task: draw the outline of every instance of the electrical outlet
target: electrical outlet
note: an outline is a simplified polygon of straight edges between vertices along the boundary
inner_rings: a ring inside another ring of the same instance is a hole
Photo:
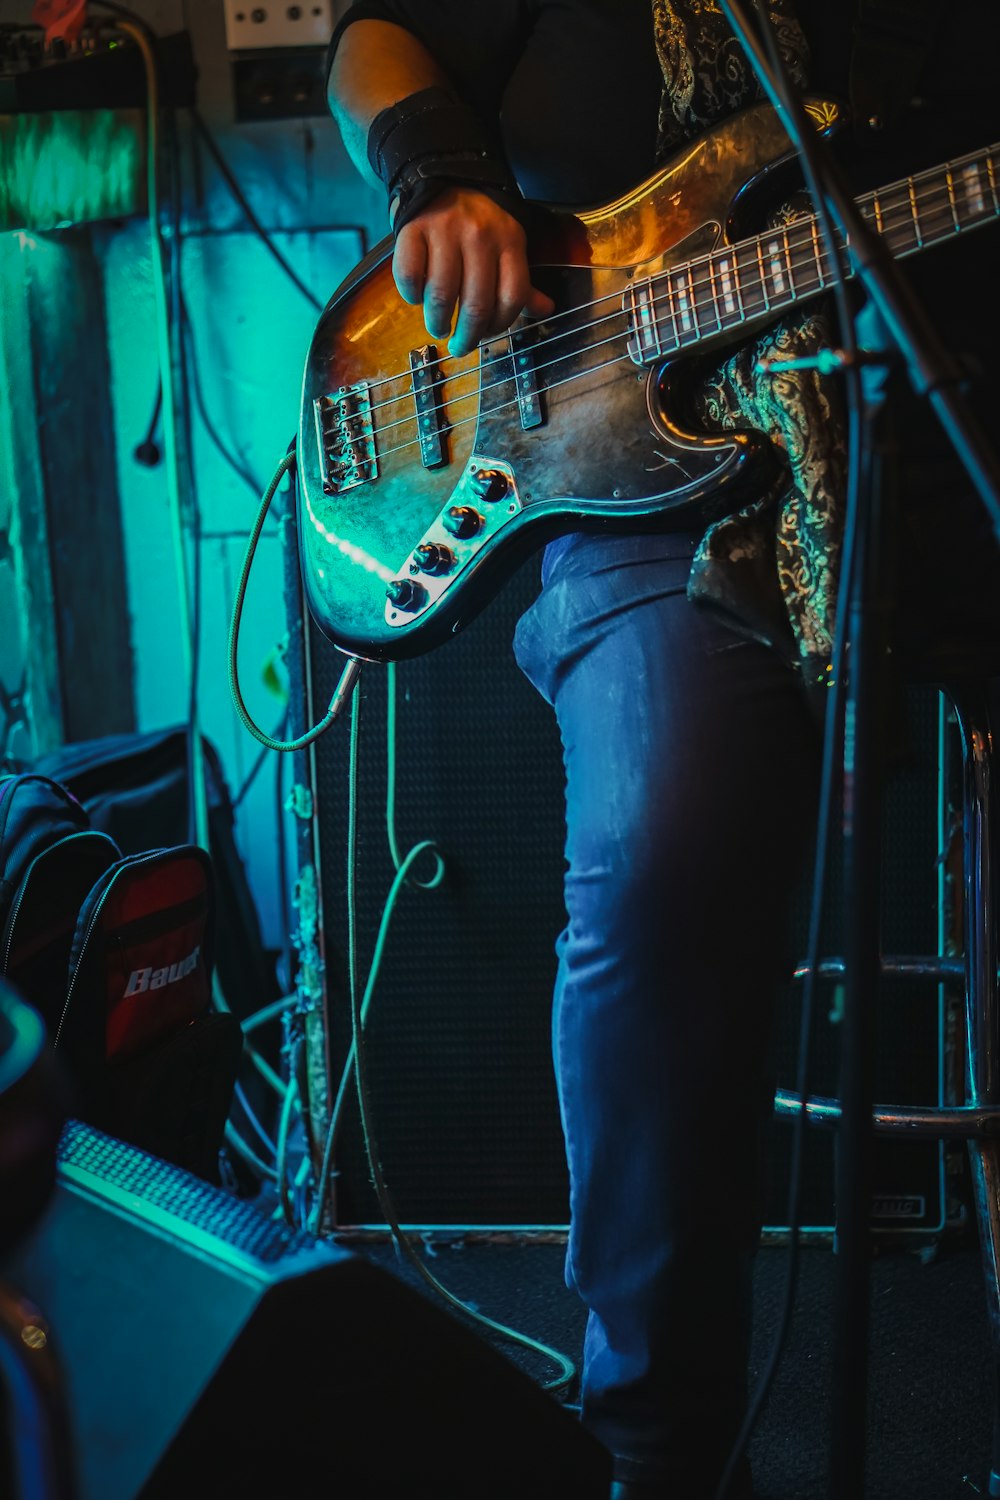
[[[242,0],[224,0],[227,47],[231,51],[324,45],[329,41],[334,25],[332,0],[305,0],[299,4],[291,4],[284,0],[267,0],[261,4],[246,3]]]

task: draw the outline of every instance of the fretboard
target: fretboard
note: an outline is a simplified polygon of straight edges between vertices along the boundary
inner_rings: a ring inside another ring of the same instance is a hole
[[[640,364],[656,361],[697,343],[762,323],[800,300],[818,295],[832,284],[838,274],[814,216],[808,216],[783,229],[764,233],[635,282],[625,297],[632,330],[628,353]],[[894,183],[857,200],[861,215],[882,238],[894,257],[906,257],[1000,218],[998,179],[999,144]]]

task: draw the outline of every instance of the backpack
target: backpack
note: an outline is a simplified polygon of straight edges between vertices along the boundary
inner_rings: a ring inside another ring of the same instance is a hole
[[[41,1016],[68,1088],[71,1114],[214,1181],[218,1179],[218,1156],[242,1053],[242,1031],[235,1017],[211,1011],[214,934],[214,883],[210,857],[197,846],[183,845],[123,855],[111,835],[92,828],[85,808],[63,785],[35,771],[0,777],[0,970]]]
[[[65,997],[69,960],[79,911],[92,886],[121,855],[112,837],[92,829],[83,806],[63,786],[44,776],[31,772],[0,777],[0,972],[13,983],[22,996],[38,1010],[51,1035]]]

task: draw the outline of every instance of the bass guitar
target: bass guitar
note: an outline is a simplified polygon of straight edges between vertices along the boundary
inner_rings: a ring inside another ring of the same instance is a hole
[[[744,196],[794,154],[771,106],[759,104],[744,110],[698,140],[633,191],[605,206],[581,212],[547,210],[532,249],[533,280],[556,300],[556,313],[540,322],[523,321],[464,357],[454,359],[427,341],[420,308],[404,303],[391,279],[391,241],[378,245],[339,288],[320,317],[306,360],[297,445],[299,549],[306,596],[315,621],[341,651],[370,660],[402,659],[438,645],[479,611],[528,552],[556,533],[588,527],[675,525],[736,509],[760,480],[759,466],[774,457],[768,437],[752,432],[707,433],[685,424],[677,395],[686,355],[738,339],[830,286],[836,273],[814,217],[741,239],[734,228]],[[862,214],[896,257],[905,257],[1000,218],[1000,144],[894,183],[857,200]],[[828,133],[841,122],[837,105],[813,100],[807,106],[818,129]]]

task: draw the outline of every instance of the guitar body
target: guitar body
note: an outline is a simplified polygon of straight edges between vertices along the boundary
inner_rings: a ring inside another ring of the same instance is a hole
[[[726,244],[736,205],[747,188],[791,155],[786,134],[770,107],[758,104],[727,121],[629,194],[602,208],[580,212],[549,211],[533,253],[534,281],[555,298],[558,312],[543,324],[525,324],[458,360],[429,345],[421,310],[402,301],[391,278],[391,242],[377,246],[324,309],[307,357],[297,455],[301,565],[310,610],[322,630],[341,651],[377,661],[413,656],[440,643],[480,610],[526,553],[554,534],[585,527],[683,526],[735,508],[761,483],[761,465],[774,461],[768,439],[754,432],[715,434],[686,429],[671,402],[681,361],[649,360],[635,342],[636,305],[628,297],[636,282]]]

